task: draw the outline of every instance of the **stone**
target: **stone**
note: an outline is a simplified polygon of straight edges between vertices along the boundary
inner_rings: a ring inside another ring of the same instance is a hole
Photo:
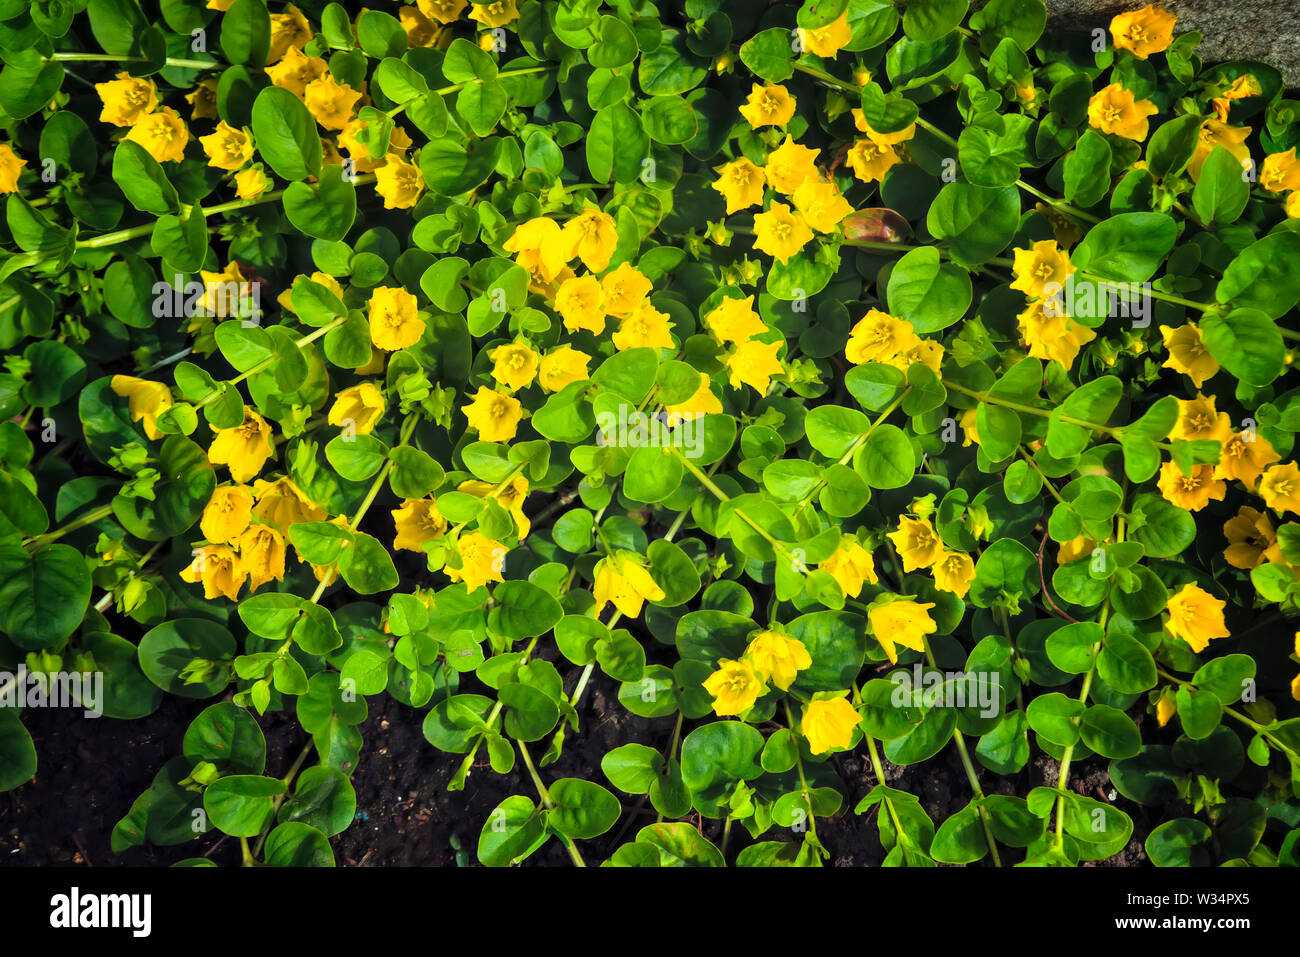
[[[1269,63],[1282,73],[1288,88],[1300,87],[1300,0],[1165,0],[1157,4],[1177,16],[1176,35],[1194,29],[1204,37],[1196,52],[1207,65],[1230,60],[1251,59]],[[1147,3],[1130,0],[1045,0],[1049,16],[1048,29],[1088,31],[1097,26],[1106,27],[1114,14],[1144,7]]]

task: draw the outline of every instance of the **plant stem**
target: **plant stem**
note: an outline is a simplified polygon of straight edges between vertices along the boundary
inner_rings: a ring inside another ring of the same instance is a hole
[[[555,804],[539,775],[524,742],[517,741],[518,748],[544,807],[548,810],[554,809]],[[572,840],[562,835],[559,835],[561,841],[564,845],[576,867],[586,867],[585,862]]]
[[[122,56],[103,54],[77,53],[54,53],[44,58],[45,62],[149,62],[149,58],[142,56]],[[217,61],[206,61],[172,58],[166,58],[165,66],[178,68],[202,70],[223,67]]]

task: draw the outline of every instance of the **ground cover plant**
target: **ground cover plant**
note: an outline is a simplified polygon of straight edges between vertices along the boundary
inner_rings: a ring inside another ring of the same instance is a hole
[[[534,789],[509,796],[477,822],[479,863],[508,866],[555,841],[576,865],[812,865],[825,860],[818,822],[866,814],[891,864],[1072,865],[1111,859],[1132,843],[1134,807],[1160,811],[1142,847],[1155,865],[1296,865],[1300,856],[1299,472],[1293,455],[1300,403],[1292,369],[1300,288],[1300,122],[1276,70],[1257,62],[1202,65],[1195,36],[1155,6],[1123,14],[1089,37],[1046,34],[1042,0],[819,0],[796,4],[418,0],[417,5],[215,0],[0,0],[0,191],[0,348],[0,789],[21,788],[37,770],[24,715],[84,675],[72,703],[119,721],[151,715],[167,696],[211,701],[112,833],[112,848],[186,844],[215,830],[238,840],[244,864],[333,864],[331,841],[359,816],[351,776],[367,759],[358,728],[380,694],[416,715],[459,792],[470,777],[525,769]],[[602,756],[600,779],[558,778],[547,770],[587,732],[576,709],[597,673],[618,682],[618,707],[671,729],[665,749],[625,742]],[[884,765],[928,767],[957,754],[971,799],[941,821],[888,779]],[[270,767],[258,715],[291,713],[311,740],[290,767]],[[872,787],[855,804],[838,769],[850,753],[870,762]],[[1084,768],[1103,768],[1111,786],[1086,795],[1071,785]],[[1026,766],[1047,755],[1055,786],[1026,786]],[[598,858],[589,849],[623,821],[626,838]]]

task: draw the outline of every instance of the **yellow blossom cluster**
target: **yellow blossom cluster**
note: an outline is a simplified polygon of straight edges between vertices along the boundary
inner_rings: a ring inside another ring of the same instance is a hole
[[[1033,243],[1029,249],[1015,249],[1013,264],[1014,279],[1010,287],[1022,292],[1029,301],[1027,307],[1018,317],[1018,324],[1031,357],[1055,361],[1068,370],[1072,367],[1080,349],[1097,336],[1092,329],[1074,320],[1069,314],[1064,291],[1069,277],[1078,270],[1070,262],[1067,253],[1059,248],[1056,240],[1043,240]]]

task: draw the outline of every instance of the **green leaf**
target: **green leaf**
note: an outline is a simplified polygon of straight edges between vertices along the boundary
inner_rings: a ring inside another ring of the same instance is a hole
[[[1178,232],[1174,219],[1162,213],[1122,213],[1093,226],[1071,255],[1072,264],[1096,278],[1119,282],[1145,282],[1153,276],[1176,243]]]
[[[649,141],[640,119],[634,111],[622,102],[598,111],[586,135],[585,148],[588,167],[594,179],[599,182],[608,182],[611,178],[620,183],[631,183],[641,174],[644,160],[649,156]]]
[[[1203,341],[1208,351],[1223,367],[1247,385],[1265,386],[1271,383],[1284,371],[1286,351],[1284,339],[1278,326],[1266,312],[1255,308],[1237,308],[1225,316],[1210,315],[1199,323]]]
[[[342,240],[350,229],[356,215],[356,191],[352,183],[346,180],[341,166],[330,165],[323,168],[318,183],[292,182],[283,195],[284,208],[290,222],[303,233],[314,238],[330,241]]]
[[[338,558],[339,570],[348,586],[360,594],[367,595],[394,589],[399,583],[399,578],[391,556],[386,548],[374,537],[357,531],[354,535],[352,545],[343,549]]]
[[[617,822],[622,810],[618,799],[605,788],[595,783],[575,778],[563,778],[549,785],[547,789],[555,805],[547,817],[548,826],[571,839],[588,840],[599,836],[607,831]]]
[[[1271,319],[1280,318],[1300,301],[1300,275],[1293,266],[1300,258],[1300,233],[1278,230],[1244,248],[1229,265],[1216,289],[1216,299],[1222,303],[1229,303],[1237,307],[1258,310]]]
[[[1014,187],[990,188],[952,181],[942,188],[932,204],[927,216],[927,227],[935,239],[947,242],[952,258],[963,263],[973,265],[984,263],[1005,249],[1013,239],[1020,217],[1020,202],[1018,190]]]
[[[923,246],[909,252],[896,263],[888,281],[887,298],[890,313],[911,322],[916,332],[921,334],[940,331],[958,321],[966,312],[972,302],[972,287],[969,275],[965,270],[949,263],[941,263],[939,252],[934,246]]]
[[[289,90],[281,87],[271,86],[259,92],[252,106],[251,124],[258,151],[262,157],[277,175],[288,180],[303,180],[310,176],[320,176],[322,167],[322,147],[315,120],[303,102]]]
[[[32,738],[22,723],[18,710],[11,707],[2,707],[0,711],[0,793],[14,789],[28,782],[35,775],[37,768],[37,755]]]
[[[1243,177],[1241,166],[1233,155],[1223,146],[1216,146],[1203,165],[1200,178],[1193,191],[1193,205],[1198,217],[1209,227],[1234,223],[1245,209],[1249,199],[1250,187]]]
[[[58,646],[80,625],[88,607],[91,588],[90,572],[80,553],[69,545],[55,544],[42,548],[30,555],[17,546],[0,546],[0,628],[18,648],[37,650]]]

